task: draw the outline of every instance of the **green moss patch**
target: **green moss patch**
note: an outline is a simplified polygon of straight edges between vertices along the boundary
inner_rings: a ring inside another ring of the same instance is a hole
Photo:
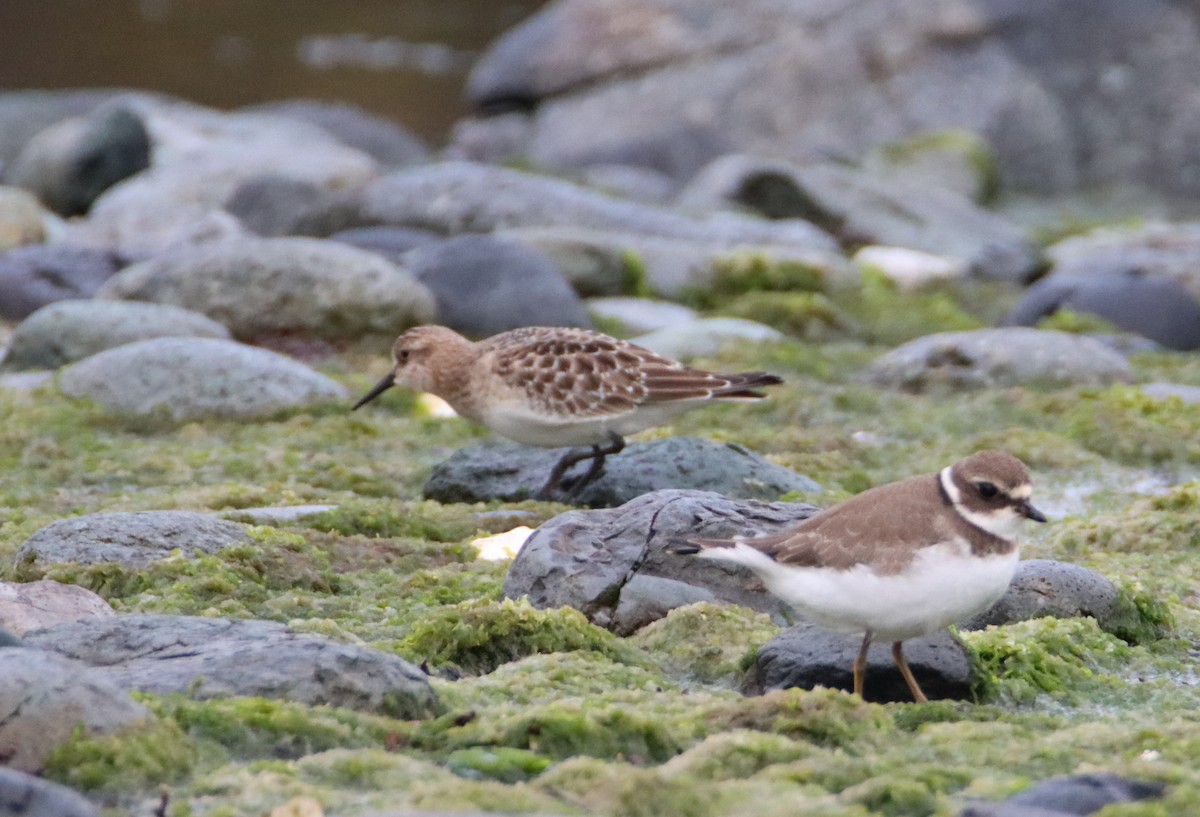
[[[55,749],[47,759],[43,774],[49,779],[82,791],[98,794],[127,797],[136,792],[145,792],[159,785],[176,781],[193,771],[198,756],[197,747],[179,726],[169,719],[157,719],[127,727],[111,735],[87,735],[82,728],[76,730],[72,738]]]
[[[747,654],[777,634],[779,629],[766,614],[731,605],[702,602],[671,610],[667,616],[639,630],[630,640],[646,651],[667,675],[683,683],[715,684],[732,688],[737,686],[746,668]]]

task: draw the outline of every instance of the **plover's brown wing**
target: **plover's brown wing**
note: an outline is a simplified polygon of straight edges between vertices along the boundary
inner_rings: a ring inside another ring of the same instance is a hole
[[[952,519],[944,515],[945,505],[937,489],[936,476],[923,476],[887,485],[868,491],[778,533],[759,537],[739,537],[727,540],[705,539],[689,540],[696,550],[743,544],[760,551],[780,563],[800,567],[821,567],[843,570],[867,564],[881,574],[901,571],[921,548],[949,539],[956,535]],[[675,547],[675,552],[688,552]]]

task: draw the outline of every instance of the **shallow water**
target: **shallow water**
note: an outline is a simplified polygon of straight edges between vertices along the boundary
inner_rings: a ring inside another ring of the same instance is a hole
[[[545,0],[285,0],[3,0],[0,4],[0,88],[57,88],[91,86],[125,86],[169,92],[199,103],[225,108],[290,97],[348,101],[401,122],[436,145],[441,142],[452,123],[466,111],[460,92],[470,65],[491,40],[539,7]]]

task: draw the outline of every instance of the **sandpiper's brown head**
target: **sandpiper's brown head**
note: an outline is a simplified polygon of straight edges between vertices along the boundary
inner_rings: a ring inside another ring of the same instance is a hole
[[[352,411],[371,401],[394,385],[406,386],[416,390],[438,394],[443,391],[441,381],[446,378],[455,376],[454,366],[446,365],[452,361],[461,362],[467,358],[463,351],[474,344],[453,330],[443,326],[428,325],[416,327],[405,332],[397,338],[392,348],[393,369],[353,406]]]

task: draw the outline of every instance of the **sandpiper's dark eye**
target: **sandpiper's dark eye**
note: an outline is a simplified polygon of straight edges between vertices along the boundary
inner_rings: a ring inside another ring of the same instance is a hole
[[[406,363],[409,358],[411,353],[409,349],[402,349],[397,352],[396,357],[397,363],[402,364]]]
[[[998,489],[994,484],[985,481],[977,483],[977,488],[981,496],[986,499],[994,498],[998,494]]]

